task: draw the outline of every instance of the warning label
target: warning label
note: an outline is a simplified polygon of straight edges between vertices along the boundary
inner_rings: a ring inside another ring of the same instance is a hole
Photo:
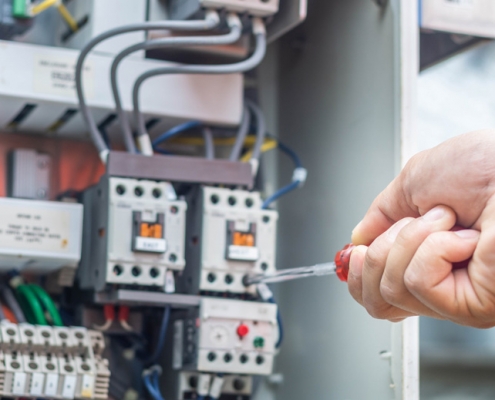
[[[31,209],[19,206],[2,205],[0,208],[0,248],[11,249],[25,249],[31,251],[62,252],[67,252],[69,247],[70,227],[70,215],[68,211],[51,210],[35,208]]]

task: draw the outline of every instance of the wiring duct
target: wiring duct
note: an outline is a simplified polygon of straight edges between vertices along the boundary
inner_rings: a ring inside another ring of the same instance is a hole
[[[80,109],[89,130],[90,136],[98,151],[101,159],[105,164],[109,149],[98,129],[96,123],[86,102],[83,85],[83,72],[84,62],[87,56],[93,48],[101,42],[115,36],[131,32],[169,29],[172,30],[196,30],[194,31],[208,30],[215,26],[218,22],[218,14],[215,12],[209,12],[205,20],[195,21],[167,21],[138,23],[112,29],[97,36],[87,43],[85,47],[81,50],[76,66],[75,74],[76,88]],[[131,138],[126,138],[126,147],[130,152],[135,153],[136,149],[134,142]]]
[[[137,51],[157,49],[171,47],[184,47],[191,46],[232,44],[240,39],[242,31],[242,25],[240,20],[235,14],[231,14],[228,18],[230,32],[224,35],[206,36],[178,37],[172,37],[153,40],[149,40],[136,44],[125,49],[116,56],[111,67],[111,87],[122,132],[126,143],[133,142],[132,130],[125,111],[124,111],[118,86],[118,67],[122,60],[129,55]],[[147,136],[146,127],[142,130],[138,130],[138,137]],[[212,28],[216,26],[212,24]]]
[[[146,72],[139,76],[134,85],[132,96],[134,111],[134,115],[137,125],[138,135],[147,135],[144,119],[141,113],[139,96],[142,85],[149,78],[161,75],[172,74],[225,74],[245,72],[254,68],[263,60],[266,52],[266,33],[262,20],[258,18],[253,20],[253,31],[256,37],[256,45],[253,54],[247,59],[240,62],[226,65],[181,65],[164,67],[151,70]]]

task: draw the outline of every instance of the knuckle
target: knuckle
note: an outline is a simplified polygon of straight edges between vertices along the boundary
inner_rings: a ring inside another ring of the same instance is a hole
[[[401,292],[399,289],[394,286],[390,285],[386,283],[382,282],[380,286],[380,293],[383,299],[388,303],[392,304],[396,303],[399,298],[400,298]]]
[[[407,269],[404,275],[404,284],[407,289],[411,292],[417,292],[421,290],[422,288],[422,280],[420,276],[415,272],[414,273],[411,269]]]
[[[373,245],[368,248],[365,259],[365,266],[371,269],[383,268],[384,264],[384,258],[381,251],[380,250],[377,245],[373,246]]]
[[[366,302],[364,306],[365,306],[366,310],[370,316],[376,319],[388,319],[390,315],[389,305],[383,306],[385,305],[379,305],[375,303]]]

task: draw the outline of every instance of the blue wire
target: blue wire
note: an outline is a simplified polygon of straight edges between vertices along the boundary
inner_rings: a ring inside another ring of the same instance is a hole
[[[263,202],[262,209],[266,209],[274,202],[279,198],[297,189],[298,189],[300,183],[299,181],[295,181],[278,190],[271,196]]]
[[[174,127],[162,134],[152,142],[152,144],[153,148],[154,148],[160,144],[181,133],[190,129],[195,128],[202,125],[200,122],[194,121],[190,121],[185,123],[184,123]]]
[[[270,205],[281,197],[299,188],[300,181],[294,181],[289,184],[276,191],[272,196],[265,200],[262,206],[262,209],[267,209]],[[302,163],[299,157],[296,152],[289,147],[283,143],[279,141],[271,135],[267,136],[272,137],[277,141],[277,145],[278,149],[286,154],[291,158],[294,163],[296,168],[303,168]]]
[[[205,400],[204,396],[199,396],[195,399],[198,400]]]
[[[164,346],[166,334],[170,318],[171,311],[171,307],[167,306],[164,311],[164,314],[162,319],[162,323],[160,329],[159,336],[157,344],[153,353],[145,362],[146,366],[147,365],[155,364],[160,356]]]
[[[159,389],[155,387],[151,381],[150,376],[146,374],[143,378],[144,383],[146,388],[154,400],[164,400],[164,399],[159,391]]]
[[[284,337],[284,333],[282,317],[279,309],[277,307],[277,321],[279,332],[279,337],[277,342],[275,346],[276,348],[280,348],[282,344]],[[274,298],[272,296],[272,298],[268,300],[268,302],[276,305],[277,304]]]

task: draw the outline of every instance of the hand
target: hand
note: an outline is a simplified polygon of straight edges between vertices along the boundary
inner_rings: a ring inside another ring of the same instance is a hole
[[[447,232],[449,228],[440,228],[422,239],[405,269],[403,283],[408,282],[408,292],[431,311],[417,307],[405,307],[392,291],[385,295],[387,305],[400,304],[405,308],[397,307],[388,317],[363,300],[369,297],[363,293],[377,293],[376,276],[373,287],[368,279],[367,264],[363,264],[362,301],[374,315],[382,318],[399,319],[409,315],[429,315],[452,320],[465,325],[487,327],[495,325],[493,298],[495,290],[495,133],[491,131],[481,131],[459,136],[412,158],[401,173],[373,203],[365,217],[352,233],[354,244],[368,245],[372,243],[370,260],[384,272],[391,269],[387,264],[388,253],[393,247],[389,240],[383,239],[383,233],[387,231],[397,222],[409,217],[415,220],[439,204],[444,204],[455,212],[458,224],[481,232],[478,238],[462,238],[462,234]],[[456,261],[457,249],[466,250],[459,244],[471,241],[478,241],[469,269],[446,274],[445,266],[451,265],[448,261]],[[447,295],[444,288],[451,290],[448,304],[437,304],[435,299],[429,297],[441,287],[443,296]],[[437,279],[436,286],[431,286],[432,282],[423,280],[433,278],[413,274],[418,270],[420,261],[424,263],[423,272],[429,271]],[[352,254],[351,265],[358,265],[364,258],[365,248],[361,247]],[[355,282],[349,285],[355,298],[357,291]],[[351,267],[353,274],[360,272]],[[442,270],[443,276],[438,276],[437,272]],[[408,312],[400,314],[396,309]],[[391,284],[391,289],[397,288]]]

